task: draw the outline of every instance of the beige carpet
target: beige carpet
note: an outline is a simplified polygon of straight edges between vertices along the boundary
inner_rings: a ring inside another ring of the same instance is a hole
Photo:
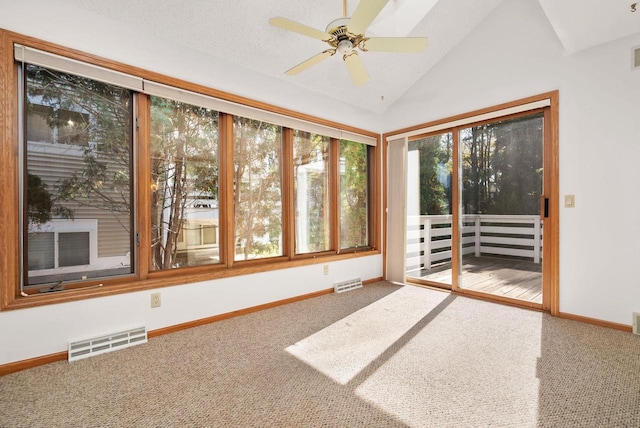
[[[555,318],[540,313],[463,298],[438,291],[380,283],[346,293],[321,297],[152,339],[147,344],[71,363],[59,362],[0,378],[0,427],[10,427],[640,427],[640,336]]]

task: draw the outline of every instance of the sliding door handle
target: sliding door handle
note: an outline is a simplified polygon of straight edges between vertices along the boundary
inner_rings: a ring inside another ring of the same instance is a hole
[[[549,218],[549,198],[547,198],[543,195],[542,197],[541,195],[541,208],[540,213],[541,219]]]

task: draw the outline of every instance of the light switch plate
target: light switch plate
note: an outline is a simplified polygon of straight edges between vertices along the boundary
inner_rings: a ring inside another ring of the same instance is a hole
[[[565,195],[564,198],[564,204],[565,208],[574,208],[575,206],[575,195]]]

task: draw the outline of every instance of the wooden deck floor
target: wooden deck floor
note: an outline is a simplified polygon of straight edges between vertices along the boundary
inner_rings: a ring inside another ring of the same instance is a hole
[[[542,265],[531,262],[502,258],[468,256],[463,257],[461,278],[459,286],[465,289],[537,303],[542,303]],[[419,279],[451,285],[452,278],[451,263],[448,262],[429,271],[421,270]],[[408,276],[416,277],[416,273],[408,274]]]

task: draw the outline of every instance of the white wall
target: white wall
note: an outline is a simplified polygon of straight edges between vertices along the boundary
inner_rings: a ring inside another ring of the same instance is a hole
[[[0,312],[0,365],[44,355],[66,351],[68,342],[145,325],[149,331],[161,328],[330,288],[337,282],[358,277],[365,279],[382,277],[382,257],[377,255],[329,263],[329,275],[323,275],[324,264],[320,264],[177,286],[33,308]],[[158,308],[150,309],[150,296],[151,292],[161,292],[162,305]]]
[[[557,89],[560,93],[560,194],[576,194],[576,208],[560,210],[560,311],[630,325],[632,311],[640,311],[640,277],[636,271],[640,259],[640,224],[638,215],[640,208],[640,70],[631,71],[631,47],[640,45],[640,34],[571,55],[566,54],[536,0],[506,0],[453,51],[413,87],[387,113],[385,125],[389,131]]]

